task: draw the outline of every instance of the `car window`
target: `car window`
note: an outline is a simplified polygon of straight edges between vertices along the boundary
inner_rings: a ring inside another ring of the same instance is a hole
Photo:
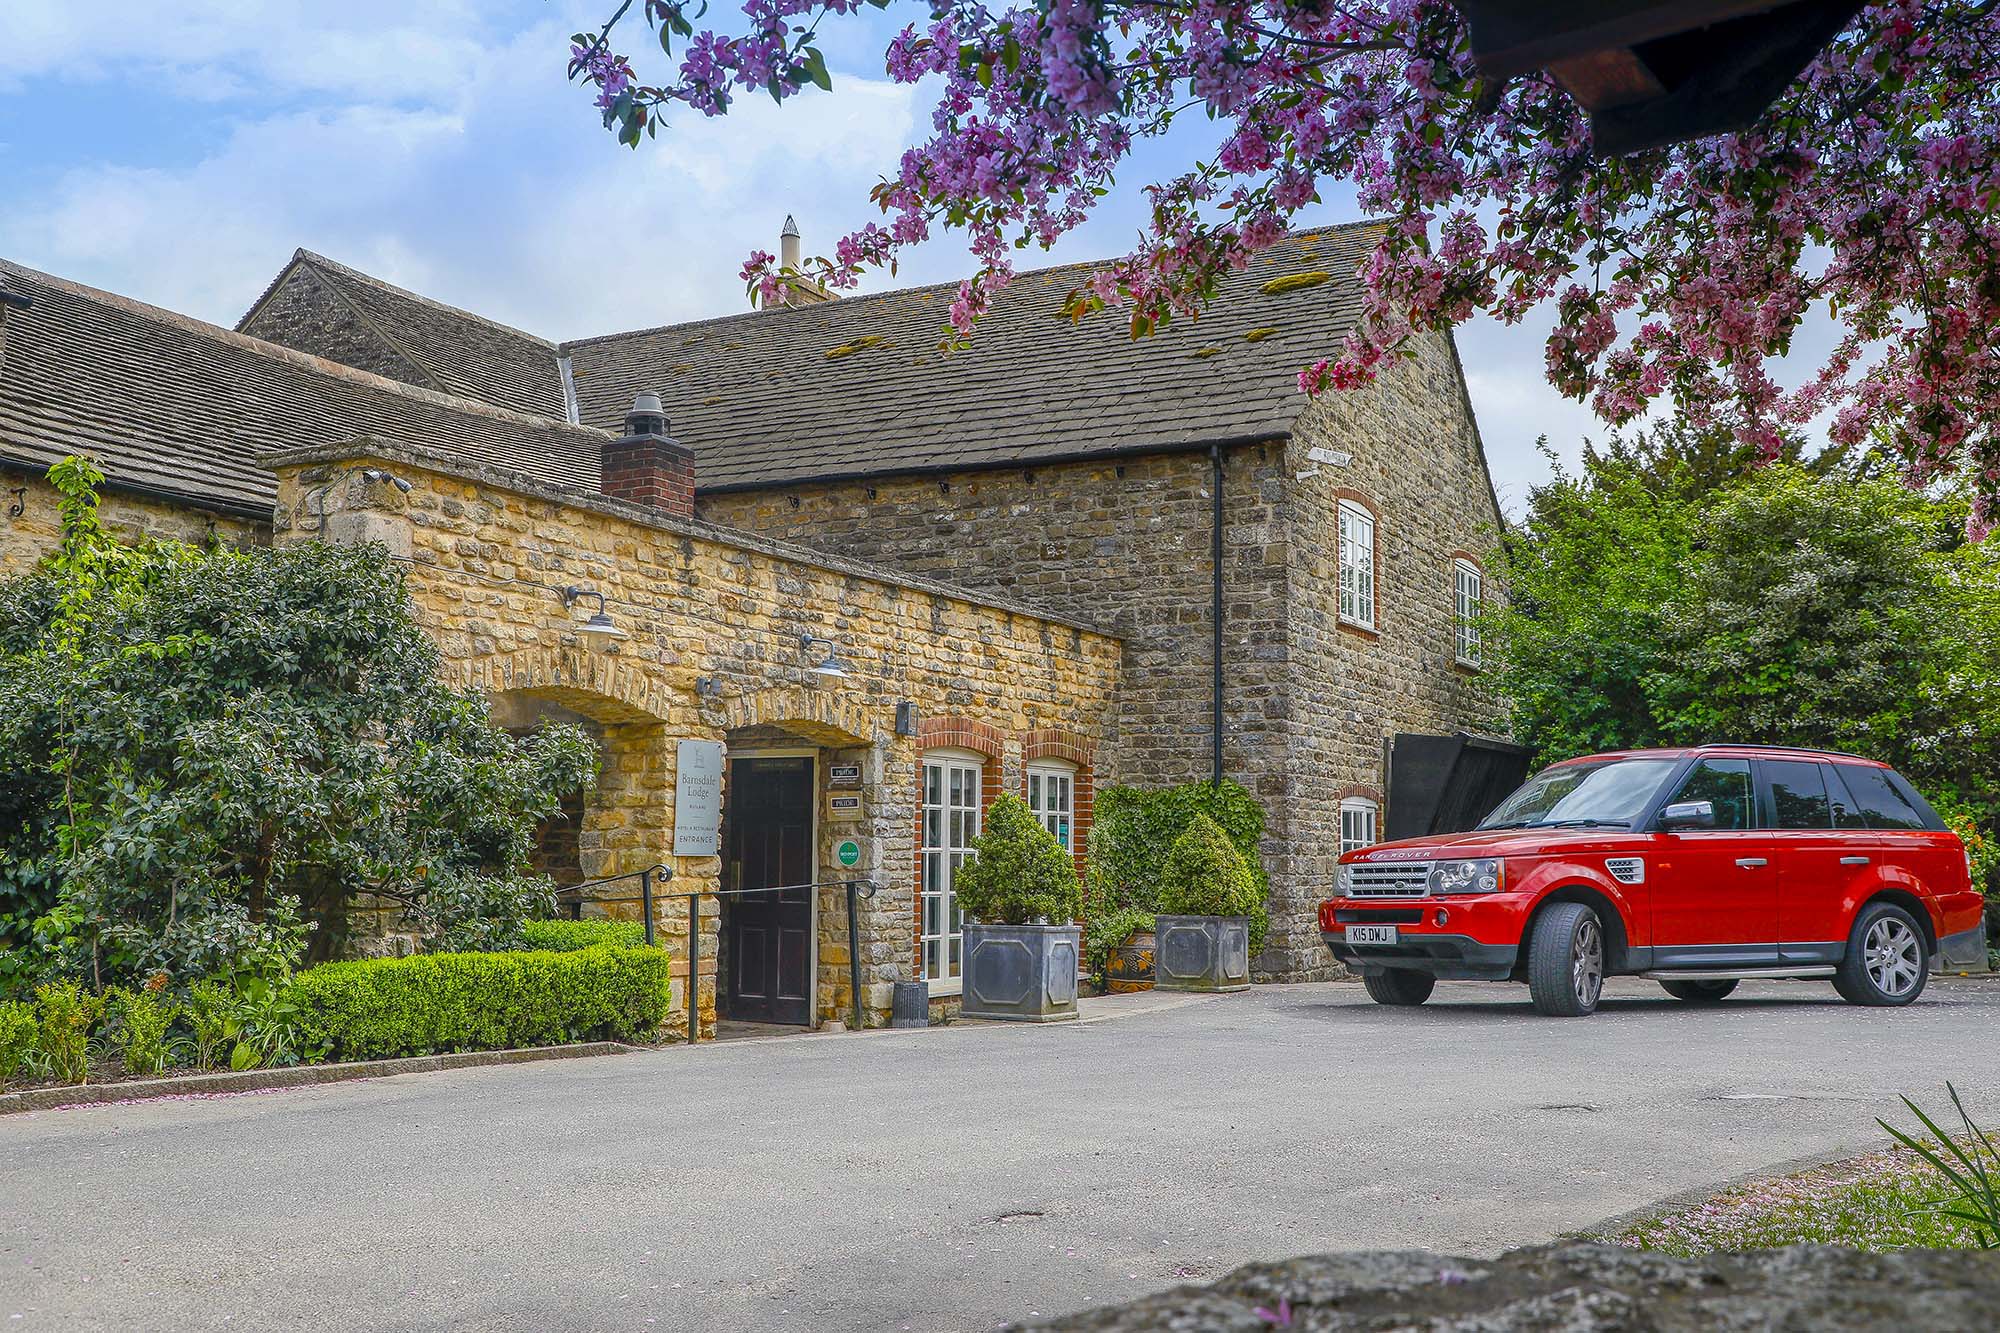
[[[1885,775],[1890,786],[1920,817],[1924,829],[1937,832],[1947,831],[1948,826],[1921,794],[1915,790],[1900,773],[1890,770]]]
[[[1521,827],[1587,823],[1630,824],[1648,809],[1654,796],[1679,761],[1672,758],[1647,757],[1584,763],[1564,763],[1548,767],[1529,779],[1480,823],[1479,828]]]
[[[1712,804],[1715,814],[1715,828],[1745,830],[1755,826],[1753,789],[1749,761],[1741,759],[1703,759],[1689,773],[1668,803],[1706,801]]]
[[[1879,829],[1921,829],[1925,827],[1924,818],[1890,784],[1886,770],[1856,765],[1843,765],[1839,770],[1840,777],[1853,795],[1860,814],[1868,827]]]
[[[1843,765],[1823,765],[1823,778],[1826,783],[1831,805],[1833,826],[1840,829],[1865,829],[1870,825],[1853,793],[1853,789],[1843,778]]]
[[[1826,829],[1831,827],[1830,806],[1821,764],[1809,761],[1766,761],[1764,767],[1773,802],[1774,827],[1780,829]]]

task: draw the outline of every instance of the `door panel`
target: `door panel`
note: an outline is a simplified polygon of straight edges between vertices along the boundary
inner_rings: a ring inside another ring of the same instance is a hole
[[[1848,927],[1844,905],[1857,878],[1873,874],[1874,836],[1860,822],[1846,789],[1825,762],[1804,760],[1761,760],[1758,767],[1769,834],[1779,873],[1779,927],[1785,961],[1827,962],[1829,948],[1844,943]]]
[[[772,892],[732,894],[724,898],[724,928],[728,960],[722,1007],[728,1018],[803,1025],[810,1020],[813,855],[811,850],[814,780],[813,761],[807,758],[743,758],[730,761],[724,839],[731,888],[771,887]]]
[[[1713,759],[1700,762],[1685,778],[1668,802],[1707,801],[1715,807],[1717,827],[1664,833],[1648,867],[1653,916],[1654,963],[1658,966],[1749,965],[1776,960],[1778,933],[1778,877],[1769,848],[1770,834],[1759,830],[1749,760]]]

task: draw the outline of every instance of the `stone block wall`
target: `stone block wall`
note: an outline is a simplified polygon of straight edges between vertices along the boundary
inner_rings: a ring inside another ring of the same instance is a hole
[[[267,545],[271,537],[270,525],[243,516],[213,513],[105,488],[100,493],[100,520],[115,534],[129,541],[143,536],[199,542],[212,538],[237,545]],[[0,466],[0,577],[23,573],[31,568],[60,541],[59,495],[43,475]],[[18,516],[7,512],[18,502],[23,510]]]
[[[294,262],[246,321],[241,332],[411,385],[436,387],[435,380],[401,354],[347,303],[325,287],[307,268]]]
[[[1115,637],[1025,607],[597,496],[547,490],[525,478],[366,442],[274,457],[279,479],[278,541],[311,533],[302,500],[348,468],[379,465],[413,484],[407,496],[386,485],[333,487],[328,531],[371,532],[407,552],[410,589],[455,682],[499,696],[522,695],[582,714],[604,729],[607,772],[578,839],[585,875],[621,874],[658,861],[674,867],[676,890],[719,885],[720,858],[672,856],[676,741],[754,741],[777,731],[820,750],[822,762],[862,762],[864,818],[844,827],[822,819],[820,879],[834,878],[830,844],[851,835],[863,849],[857,872],[882,885],[907,885],[914,874],[919,741],[895,734],[896,704],[912,702],[921,716],[964,715],[1013,736],[1050,729],[1100,737],[1109,722],[1122,651]],[[864,905],[861,948],[870,1009],[886,1011],[891,981],[908,975],[916,919],[909,894],[884,891]],[[819,1013],[832,1016],[845,1001],[845,898],[826,890],[820,905]],[[578,630],[596,599],[565,608],[558,594],[568,584],[603,592],[608,613],[631,637],[613,644],[591,644]],[[832,639],[853,673],[837,683],[813,678],[800,635]],[[703,1011],[713,1005],[714,898],[702,900]],[[685,958],[685,906],[663,908],[664,942]]]
[[[1500,520],[1451,341],[1437,336],[1367,390],[1327,396],[1305,408],[1291,438],[1226,450],[1224,484],[1224,768],[1266,805],[1264,857],[1273,879],[1273,931],[1256,969],[1259,979],[1310,979],[1334,974],[1313,917],[1338,853],[1340,795],[1385,792],[1383,743],[1397,731],[1494,730],[1502,710],[1482,680],[1453,666],[1451,552],[1483,553],[1496,539]],[[1117,705],[1097,755],[1096,782],[1158,786],[1205,778],[1211,770],[1211,462],[1204,452],[1139,455],[1011,469],[803,484],[749,491],[697,491],[699,518],[1100,619],[1125,641]],[[1369,496],[1378,522],[1379,633],[1366,637],[1337,629],[1338,547],[1333,507],[1342,488]],[[1344,467],[1312,460],[1315,447],[1349,455]]]

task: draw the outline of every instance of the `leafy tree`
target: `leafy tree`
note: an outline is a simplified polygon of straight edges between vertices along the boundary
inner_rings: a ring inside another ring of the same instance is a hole
[[[953,887],[964,910],[979,921],[1015,925],[1043,922],[1062,925],[1075,920],[1081,909],[1081,890],[1071,855],[1037,818],[1021,798],[1009,792],[996,799],[988,811],[985,830],[970,843],[974,854],[954,874]]]
[[[1080,279],[1068,302],[1072,315],[1126,306],[1134,335],[1200,311],[1223,276],[1275,243],[1329,182],[1351,182],[1362,212],[1385,220],[1367,264],[1361,326],[1300,374],[1307,391],[1363,385],[1418,332],[1454,326],[1482,312],[1513,323],[1542,301],[1555,302],[1546,348],[1550,382],[1618,424],[1665,400],[1696,423],[1725,422],[1744,443],[1775,453],[1784,433],[1831,409],[1837,441],[1883,435],[1920,484],[1959,469],[1977,479],[1972,530],[1985,532],[2000,488],[2000,344],[1984,333],[2000,323],[1994,142],[2000,137],[2000,23],[1992,0],[1882,0],[1865,6],[1748,130],[1612,158],[1595,152],[1587,115],[1546,71],[1501,82],[1476,68],[1461,13],[1447,0],[1353,0],[1338,4],[1227,0],[1043,0],[996,10],[974,0],[929,0],[929,22],[907,26],[885,52],[889,76],[935,95],[929,133],[873,191],[888,225],[868,224],[795,274],[755,251],[743,274],[761,300],[807,279],[842,288],[943,228],[963,230],[979,267],[952,304],[950,338],[962,338],[1015,271],[1011,251],[1050,244],[1087,221],[1130,157],[1193,112],[1219,125],[1220,146],[1145,188],[1151,215],[1131,253]],[[709,7],[687,0],[624,0],[597,30],[574,35],[569,72],[594,88],[605,124],[634,147],[678,108],[720,116],[746,91],[783,100],[830,83],[821,30],[867,12],[851,0],[744,0],[737,24],[696,32]],[[1797,389],[1784,388],[1770,370],[1811,314],[1830,318],[1841,336]],[[641,14],[675,66],[647,80],[617,48]]]
[[[1545,759],[1620,747],[1726,740],[1846,749],[1890,761],[1942,802],[1964,802],[1990,827],[2000,808],[2000,567],[1986,545],[1960,542],[1965,502],[1951,493],[1933,499],[1890,482],[1774,465],[1707,491],[1671,468],[1659,474],[1631,459],[1597,455],[1533,495],[1527,520],[1496,557],[1511,600],[1491,614],[1497,684],[1514,698],[1516,732]]]
[[[17,970],[55,970],[102,982],[165,971],[182,983],[217,973],[282,971],[300,958],[309,921],[321,954],[337,942],[348,900],[362,890],[406,903],[434,944],[455,947],[508,942],[522,917],[550,902],[551,886],[525,875],[534,824],[594,773],[595,749],[579,730],[549,726],[519,740],[491,726],[482,698],[441,683],[439,651],[418,624],[396,568],[382,549],[303,543],[274,550],[116,542],[97,524],[94,465],[72,458],[50,470],[63,498],[63,542],[36,573],[0,585],[0,751],[9,757],[9,779],[0,795],[0,936]]]

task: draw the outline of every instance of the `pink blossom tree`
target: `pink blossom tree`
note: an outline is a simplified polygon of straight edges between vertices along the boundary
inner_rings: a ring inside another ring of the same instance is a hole
[[[841,288],[941,229],[963,232],[978,266],[952,304],[949,340],[966,338],[1023,248],[1049,246],[1091,214],[1136,144],[1196,112],[1226,132],[1215,159],[1146,186],[1150,222],[1133,251],[1100,267],[1068,297],[1075,318],[1118,306],[1136,336],[1200,312],[1222,275],[1277,242],[1328,181],[1352,181],[1362,210],[1386,222],[1362,274],[1366,311],[1359,328],[1299,374],[1306,393],[1362,386],[1415,335],[1487,313],[1510,323],[1552,300],[1546,359],[1551,383],[1617,425],[1663,402],[1696,427],[1729,426],[1745,441],[1774,451],[1784,433],[1824,418],[1836,442],[1880,441],[1900,455],[1912,485],[1964,474],[1978,491],[1971,527],[1982,536],[2000,513],[2000,211],[1999,1],[1885,0],[1867,6],[1750,129],[1616,158],[1593,155],[1588,115],[1546,75],[1489,81],[1474,66],[1462,17],[1447,0],[1045,0],[1003,9],[968,0],[928,0],[929,21],[904,28],[885,52],[890,77],[937,89],[930,132],[872,192],[884,216],[793,273],[759,251],[743,267],[753,298],[771,301],[795,281]],[[890,0],[746,0],[732,28],[696,30],[694,0],[625,0],[601,29],[574,38],[570,73],[595,86],[606,125],[635,146],[679,106],[721,116],[741,93],[787,99],[830,84],[818,31]],[[1774,364],[1813,311],[1832,317],[1839,342],[1799,383],[1780,384]],[[637,3],[671,69],[649,84],[617,50]]]

